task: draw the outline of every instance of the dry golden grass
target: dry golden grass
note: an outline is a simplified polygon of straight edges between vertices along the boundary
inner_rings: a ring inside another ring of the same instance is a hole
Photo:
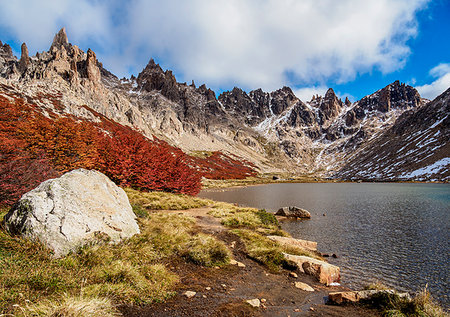
[[[12,237],[3,230],[0,230],[0,314],[23,314],[23,307],[31,307],[34,311],[28,310],[29,316],[40,316],[38,312],[62,309],[73,302],[60,298],[60,294],[67,294],[66,298],[76,298],[76,295],[83,294],[82,300],[86,302],[107,299],[116,304],[125,303],[143,304],[163,301],[174,294],[173,289],[179,278],[167,269],[163,263],[175,257],[183,258],[201,265],[222,265],[228,262],[230,253],[223,243],[210,236],[199,234],[194,229],[195,219],[186,215],[160,212],[154,212],[145,218],[139,218],[141,233],[117,245],[105,244],[81,247],[78,251],[59,259],[53,258],[51,252],[39,244],[16,237]]]
[[[126,188],[125,191],[127,193],[130,203],[136,211],[144,213],[143,216],[146,215],[145,211],[152,210],[184,210],[194,208],[198,208],[214,204],[211,200],[203,199],[186,195],[161,192],[141,192],[130,188]]]
[[[20,312],[16,316],[33,317],[43,316],[58,317],[96,317],[100,316],[105,317],[112,317],[121,316],[109,299],[93,297],[88,298],[80,296],[69,296],[65,295],[60,299],[56,299],[52,301],[44,300],[37,304],[33,304],[18,308]]]

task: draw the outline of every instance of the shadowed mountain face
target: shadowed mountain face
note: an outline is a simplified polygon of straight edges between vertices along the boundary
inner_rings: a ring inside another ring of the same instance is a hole
[[[448,156],[448,134],[436,129],[449,124],[445,120],[435,126],[436,120],[441,120],[437,113],[448,113],[448,98],[438,99],[424,106],[428,101],[421,98],[417,90],[397,81],[354,103],[348,100],[342,101],[331,88],[322,96],[315,96],[309,101],[300,101],[288,86],[272,92],[265,92],[259,89],[248,92],[235,88],[216,97],[215,92],[203,85],[197,87],[193,84],[179,83],[171,71],[163,69],[152,59],[138,76],[127,79],[119,79],[104,68],[90,48],[86,53],[68,41],[66,33],[63,29],[55,35],[49,51],[30,56],[26,44],[22,45],[21,58],[17,59],[8,45],[0,42],[0,94],[6,96],[14,94],[37,104],[45,112],[47,108],[61,115],[70,115],[95,120],[83,106],[88,107],[116,122],[134,127],[149,138],[156,136],[189,153],[219,151],[243,158],[255,164],[261,172],[286,172],[330,177],[391,179],[402,178],[409,179],[415,177],[413,169],[445,163]],[[420,160],[422,151],[410,151],[402,162],[391,158],[425,142],[428,153],[427,159]],[[401,131],[423,137],[400,140]],[[442,173],[434,173],[429,179],[446,179]],[[436,103],[441,104],[444,110],[438,111]],[[378,153],[386,153],[380,162]]]

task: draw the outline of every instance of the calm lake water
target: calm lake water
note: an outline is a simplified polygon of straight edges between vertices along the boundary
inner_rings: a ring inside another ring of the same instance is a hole
[[[281,226],[294,237],[318,242],[318,248],[321,252],[338,254],[338,259],[329,258],[329,262],[341,267],[342,284],[354,288],[358,288],[378,280],[387,285],[402,291],[416,292],[427,284],[434,297],[446,307],[450,307],[449,283],[450,257],[450,185],[446,184],[342,183],[303,183],[301,184],[275,184],[256,186],[219,191],[202,191],[199,196],[274,211],[283,206],[296,206],[304,208],[311,212],[312,219],[303,221],[284,221]]]

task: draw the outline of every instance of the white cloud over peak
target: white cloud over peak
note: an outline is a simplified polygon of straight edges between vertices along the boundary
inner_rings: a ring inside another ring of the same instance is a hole
[[[358,73],[370,72],[375,69],[388,73],[403,67],[410,52],[407,41],[417,33],[416,12],[426,6],[428,0],[305,0],[301,1],[287,0],[188,0],[135,0],[131,2],[74,0],[61,1],[53,0],[31,1],[3,1],[0,5],[0,26],[9,30],[29,45],[31,51],[48,49],[52,36],[61,26],[66,26],[71,41],[81,46],[96,43],[98,57],[110,70],[119,75],[127,75],[128,69],[140,70],[152,56],[161,61],[181,76],[180,80],[187,81],[205,82],[214,88],[236,85],[248,89],[261,88],[270,90],[294,83],[306,86],[313,86],[331,79],[340,84],[354,79]]]
[[[416,88],[419,92],[422,97],[432,100],[433,99],[442,93],[450,87],[450,63],[441,63],[430,70],[429,75],[436,79],[430,84],[426,84],[421,86],[416,86]]]

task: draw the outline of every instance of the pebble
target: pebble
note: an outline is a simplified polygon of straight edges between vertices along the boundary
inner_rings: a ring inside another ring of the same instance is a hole
[[[261,303],[259,299],[255,298],[257,299],[254,299],[246,300],[247,303],[253,307],[260,307]]]
[[[314,311],[315,309],[312,307],[310,307],[310,311]]]
[[[230,261],[231,266],[232,265],[237,265],[238,263],[236,260],[232,259]]]
[[[196,294],[196,292],[192,291],[186,291],[182,294],[188,298],[191,298],[195,296]]]
[[[227,287],[226,284],[221,284],[222,287],[225,288]]]
[[[235,248],[236,242],[237,241],[233,241],[233,243],[232,241],[230,247],[233,248]]]
[[[238,267],[246,268],[245,267],[247,266],[245,264],[241,262],[237,262]]]
[[[294,272],[290,272],[289,275],[290,276],[294,278],[298,278],[298,275]]]
[[[206,295],[202,295],[203,298],[207,298],[207,296]]]
[[[266,303],[267,300],[263,298],[259,301],[261,301],[261,303]]]
[[[206,287],[205,289],[209,291],[210,289],[211,291],[211,287]]]

